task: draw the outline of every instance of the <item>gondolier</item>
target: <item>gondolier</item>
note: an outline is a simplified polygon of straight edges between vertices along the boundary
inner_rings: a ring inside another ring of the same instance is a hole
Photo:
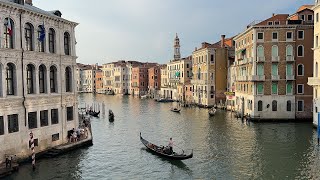
[[[173,143],[172,138],[170,138],[169,143],[168,145],[170,149],[170,152],[172,155],[173,151]]]

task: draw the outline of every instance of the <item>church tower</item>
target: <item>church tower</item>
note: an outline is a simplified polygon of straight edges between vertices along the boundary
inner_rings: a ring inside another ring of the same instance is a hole
[[[174,60],[180,59],[181,58],[180,51],[180,41],[176,32],[176,36],[174,42]]]

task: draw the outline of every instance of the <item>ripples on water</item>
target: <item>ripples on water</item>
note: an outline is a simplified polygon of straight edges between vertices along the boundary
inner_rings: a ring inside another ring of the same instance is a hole
[[[234,118],[232,112],[217,111],[216,116],[208,117],[207,109],[189,108],[183,108],[180,114],[169,111],[171,103],[158,103],[149,99],[142,100],[128,96],[113,96],[82,94],[79,98],[83,106],[94,101],[106,103],[106,114],[110,108],[115,114],[115,122],[111,123],[101,114],[101,119],[92,119],[92,124],[94,139],[94,145],[88,148],[78,150],[66,155],[51,159],[38,160],[36,173],[31,171],[31,166],[27,165],[21,167],[17,173],[5,179],[144,179],[319,179],[320,162],[319,157],[320,149],[316,144],[316,131],[312,129],[312,123],[269,123],[259,124],[243,122]],[[169,137],[173,137],[175,144],[185,149],[194,148],[194,158],[183,161],[170,161],[147,152],[139,138],[139,132],[142,132],[143,137],[152,142],[158,144],[167,145]]]

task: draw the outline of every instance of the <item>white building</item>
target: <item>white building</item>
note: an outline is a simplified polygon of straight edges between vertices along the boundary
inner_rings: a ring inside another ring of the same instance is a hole
[[[78,105],[77,98],[75,77],[76,63],[75,34],[75,29],[77,23],[61,18],[61,11],[45,11],[32,6],[32,1],[14,0],[0,0],[0,26],[2,39],[0,43],[0,145],[0,162],[4,160],[4,154],[11,154],[21,158],[29,156],[31,152],[29,148],[29,133],[33,132],[36,144],[35,150],[38,152],[67,142],[67,131],[77,127],[79,123],[77,109]],[[43,41],[39,41],[38,38],[45,34]]]
[[[319,43],[320,25],[319,20],[320,6],[320,2],[319,0],[315,0],[315,4],[313,8],[312,8],[314,12],[314,49],[313,47],[314,53],[314,76],[308,78],[308,85],[313,86],[313,122],[314,126],[318,126],[318,115],[320,104],[320,99],[318,94],[320,91],[320,81],[318,69],[320,62],[320,48]]]

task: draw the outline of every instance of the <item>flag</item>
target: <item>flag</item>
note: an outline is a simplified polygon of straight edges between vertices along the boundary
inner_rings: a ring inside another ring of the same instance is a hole
[[[12,36],[12,30],[11,21],[8,17],[7,22],[7,30],[10,36]]]
[[[44,22],[43,25],[40,25],[40,30],[41,28],[40,33],[38,39],[39,41],[43,42],[45,38],[45,31]]]

